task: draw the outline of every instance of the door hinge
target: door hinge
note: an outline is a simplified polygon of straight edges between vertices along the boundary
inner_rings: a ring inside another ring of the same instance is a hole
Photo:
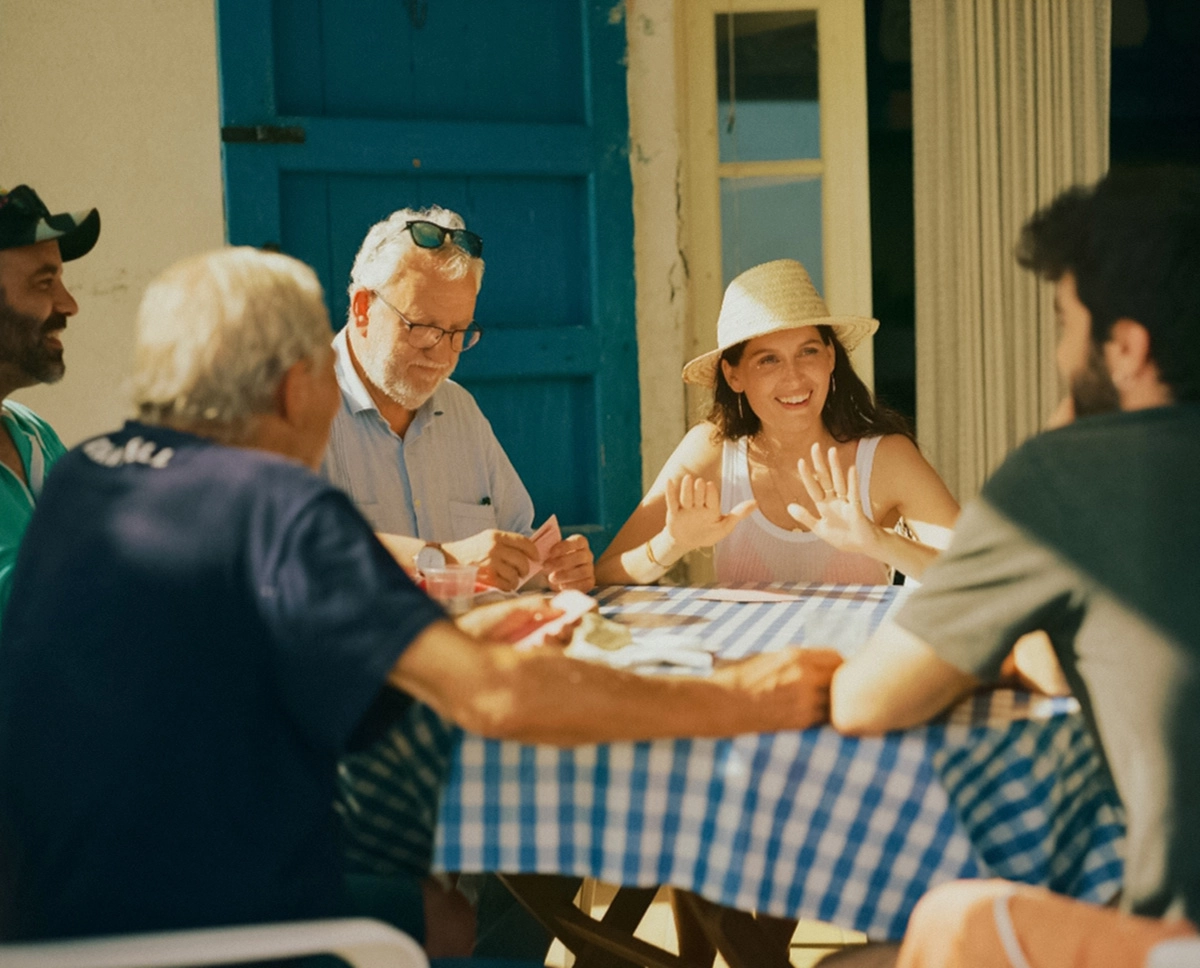
[[[300,144],[306,143],[306,130],[301,126],[253,125],[255,126],[224,126],[221,130],[221,138],[224,143]]]

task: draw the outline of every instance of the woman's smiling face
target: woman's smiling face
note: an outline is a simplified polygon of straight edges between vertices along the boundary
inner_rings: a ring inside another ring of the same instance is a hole
[[[803,416],[820,416],[826,399],[835,360],[834,346],[824,343],[815,325],[757,337],[748,342],[738,364],[734,366],[724,359],[721,364],[726,381],[734,392],[745,394],[747,402],[765,426]]]

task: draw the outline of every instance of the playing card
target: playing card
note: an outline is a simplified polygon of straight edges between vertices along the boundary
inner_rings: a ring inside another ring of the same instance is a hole
[[[531,538],[538,552],[538,557],[522,580],[521,587],[525,584],[535,575],[541,571],[541,565],[545,560],[552,548],[563,539],[556,515],[552,514],[534,533]]]
[[[565,590],[560,592],[549,601],[553,608],[562,612],[560,616],[549,620],[526,634],[513,644],[516,649],[532,648],[543,643],[548,637],[556,635],[567,626],[579,620],[584,614],[597,608],[596,601],[584,593],[574,590]]]
[[[531,539],[539,551],[539,562],[544,561],[552,547],[562,540],[561,532],[556,515],[552,514],[532,536]]]

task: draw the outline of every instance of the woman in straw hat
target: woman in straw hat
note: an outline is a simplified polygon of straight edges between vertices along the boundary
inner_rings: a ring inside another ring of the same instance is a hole
[[[937,547],[916,539],[917,535],[941,545],[956,519],[959,507],[933,468],[921,457],[904,417],[878,405],[854,371],[846,354],[879,327],[874,318],[831,316],[803,266],[794,260],[778,260],[754,267],[735,278],[726,290],[718,322],[718,348],[694,359],[683,369],[684,380],[713,388],[714,402],[707,421],[693,428],[677,448],[642,501],[596,564],[596,579],[602,583],[648,583],[656,580],[688,551],[715,545],[716,576],[720,584],[775,581],[883,584],[890,581],[893,568],[916,578],[937,555]]]

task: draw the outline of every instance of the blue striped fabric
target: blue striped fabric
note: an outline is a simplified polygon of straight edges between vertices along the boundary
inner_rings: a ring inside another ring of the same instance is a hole
[[[389,727],[384,736],[366,749],[343,758],[338,765],[337,797],[334,806],[338,817],[343,849],[343,862],[348,872],[390,876],[402,872],[423,876],[430,871],[438,804],[450,767],[451,753],[460,731],[423,704],[414,702],[400,719]]]
[[[1091,901],[1108,901],[1120,886],[1123,821],[1115,793],[1072,700],[1033,700],[1006,690],[969,699],[944,722],[878,738],[844,738],[828,728],[712,740],[684,740],[610,744],[565,750],[464,736],[454,752],[438,818],[434,865],[440,870],[562,873],[629,885],[674,884],[726,905],[792,917],[821,919],[880,938],[899,938],[916,901],[932,886],[955,877],[1001,876],[1038,884]],[[604,589],[601,611],[636,626],[672,626],[720,643],[718,654],[726,658],[802,643],[854,651],[907,594],[901,587],[811,586],[800,601],[749,605],[704,600],[700,588]]]

